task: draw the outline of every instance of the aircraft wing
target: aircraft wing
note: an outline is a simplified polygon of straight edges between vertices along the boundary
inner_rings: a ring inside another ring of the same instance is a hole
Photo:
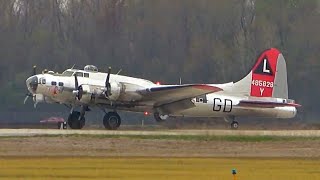
[[[249,107],[267,108],[283,107],[286,106],[297,107],[298,107],[302,106],[293,102],[279,102],[265,101],[249,100],[241,100],[238,105],[238,106]]]
[[[142,101],[145,102],[152,102],[155,107],[180,101],[193,98],[202,95],[215,92],[222,91],[222,89],[218,87],[202,84],[188,84],[186,85],[162,85],[141,90],[138,92],[143,96]]]

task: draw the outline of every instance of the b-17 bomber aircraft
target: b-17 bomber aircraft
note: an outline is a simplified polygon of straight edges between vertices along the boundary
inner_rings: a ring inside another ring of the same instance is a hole
[[[121,110],[135,112],[145,112],[152,113],[157,121],[163,121],[169,117],[223,117],[232,121],[230,127],[234,129],[238,128],[238,123],[234,118],[239,117],[289,118],[294,118],[300,105],[296,104],[294,100],[288,99],[287,74],[285,59],[279,50],[272,48],[263,52],[258,58],[250,73],[240,81],[221,84],[193,84],[171,85],[162,85],[156,84],[148,80],[115,74],[111,74],[111,67],[106,74],[98,71],[95,66],[89,65],[82,70],[72,68],[65,71],[61,74],[57,74],[51,71],[37,75],[34,68],[34,75],[30,77],[25,81],[29,92],[27,95],[33,97],[35,105],[40,102],[63,104],[70,108],[70,114],[68,118],[68,125],[73,129],[82,129],[85,124],[85,114],[94,106],[98,107],[106,113],[103,119],[105,129],[114,130],[120,127],[121,119],[117,111]],[[74,110],[80,107],[80,111]]]

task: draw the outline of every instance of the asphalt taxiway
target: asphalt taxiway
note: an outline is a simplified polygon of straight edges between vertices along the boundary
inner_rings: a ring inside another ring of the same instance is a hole
[[[104,130],[74,130],[68,129],[64,130],[56,129],[0,129],[0,137],[7,136],[20,137],[35,136],[58,135],[78,135],[76,134],[83,135],[174,135],[180,136],[185,135],[200,135],[219,136],[223,136],[227,135],[234,136],[279,136],[286,137],[284,136],[293,137],[320,137],[320,130],[156,130],[152,131],[136,130],[118,130],[114,131]]]

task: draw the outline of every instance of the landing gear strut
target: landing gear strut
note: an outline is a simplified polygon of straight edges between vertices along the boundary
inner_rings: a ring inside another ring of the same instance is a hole
[[[74,111],[73,112],[73,107],[71,113],[68,118],[68,123],[71,129],[82,129],[84,127],[85,123],[85,112],[90,110],[89,109],[88,106],[82,106],[81,111],[82,112]]]
[[[115,130],[119,128],[121,124],[121,119],[117,112],[109,112],[107,113],[106,113],[103,119],[103,123],[105,128],[109,130]]]
[[[82,129],[84,127],[85,123],[85,117],[80,115],[82,114],[81,113],[77,111],[71,111],[73,112],[69,115],[68,119],[68,123],[71,129]]]
[[[231,121],[230,127],[232,127],[230,128],[235,130],[238,129],[239,125],[240,124],[236,121],[234,116],[229,116],[224,118],[226,122],[230,122]]]

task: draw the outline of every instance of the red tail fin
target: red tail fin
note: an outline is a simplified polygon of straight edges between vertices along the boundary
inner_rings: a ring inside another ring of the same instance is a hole
[[[247,96],[261,97],[265,97],[282,98],[287,99],[288,97],[287,72],[285,59],[284,58],[280,51],[274,48],[266,50],[260,55],[252,69],[248,75],[239,81],[234,84],[232,90],[236,93],[241,94]]]
[[[264,51],[260,56],[257,61],[252,70],[252,74],[251,91],[250,95],[252,96],[259,97],[272,97],[274,91],[273,91],[275,84],[275,79],[277,71],[277,63],[279,56],[280,52],[277,49],[273,48],[272,49]]]

